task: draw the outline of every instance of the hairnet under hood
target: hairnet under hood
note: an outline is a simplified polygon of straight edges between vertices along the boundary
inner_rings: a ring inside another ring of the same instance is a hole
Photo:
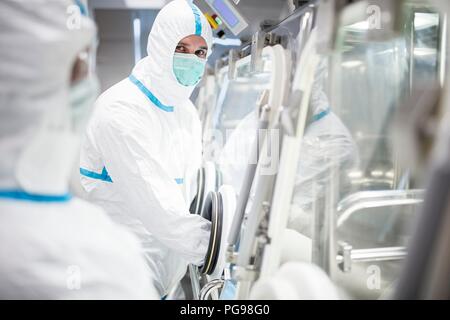
[[[189,1],[185,0],[174,0],[168,4],[160,11],[155,20],[149,35],[147,48],[148,56],[139,61],[133,70],[133,75],[139,79],[164,105],[172,106],[176,106],[187,100],[196,86],[191,86],[187,87],[179,84],[173,72],[173,58],[176,47],[180,40],[190,35],[198,35],[204,38],[208,46],[208,56],[210,55],[212,43],[212,32],[208,22],[198,8]]]
[[[90,19],[77,15],[75,2],[67,0],[35,0],[31,1],[3,0],[0,3],[0,155],[0,188],[24,187],[17,177],[17,163],[22,157],[23,151],[42,129],[44,120],[60,124],[53,119],[63,118],[64,114],[68,117],[68,95],[72,66],[78,53],[90,45],[96,28]],[[59,175],[58,167],[65,165],[58,155],[64,154],[65,150],[40,150],[46,165],[42,167],[37,163],[28,165],[31,171],[33,165],[40,181],[31,184],[48,184],[52,181],[51,177]]]

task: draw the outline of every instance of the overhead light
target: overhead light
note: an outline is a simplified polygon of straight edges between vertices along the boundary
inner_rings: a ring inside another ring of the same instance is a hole
[[[424,56],[435,55],[437,54],[437,50],[434,48],[414,48],[414,55],[417,56]]]
[[[133,20],[133,31],[134,49],[135,63],[137,63],[142,58],[141,51],[141,45],[140,41],[141,37],[141,21],[139,17],[135,17]]]
[[[347,61],[342,63],[341,66],[345,68],[355,68],[363,65],[363,63],[362,61],[354,60],[350,60],[352,61]]]
[[[434,26],[438,26],[439,24],[439,15],[436,13],[415,13],[414,16],[414,27],[417,29],[422,29]]]
[[[380,170],[373,170],[372,172],[371,170],[371,175],[374,177],[380,177],[384,175],[384,172]]]
[[[215,44],[225,46],[240,46],[242,45],[242,41],[240,39],[236,38],[228,38],[224,39],[218,38],[213,38],[213,44]]]
[[[388,179],[389,178],[393,179],[394,177],[394,171],[392,170],[388,171],[385,173],[385,175]]]
[[[346,27],[348,29],[359,31],[364,31],[369,29],[369,21],[367,20],[363,20],[365,21],[358,22],[353,24]]]
[[[384,175],[384,171],[380,170],[372,170],[370,173],[372,177],[374,177],[378,178],[383,176]]]
[[[360,171],[352,171],[348,173],[348,177],[351,178],[355,179],[356,178],[361,178],[363,177],[363,173]]]

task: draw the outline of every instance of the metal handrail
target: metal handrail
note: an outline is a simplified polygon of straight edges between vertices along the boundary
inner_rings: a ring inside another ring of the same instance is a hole
[[[210,296],[214,289],[218,289],[223,287],[225,282],[224,280],[219,279],[215,279],[206,284],[201,290],[200,293],[200,300],[207,300],[209,296]]]
[[[392,206],[411,205],[423,202],[424,190],[384,190],[382,191],[365,191],[356,193],[341,201],[338,207],[338,213],[341,212],[337,221],[337,227],[339,227],[345,223],[351,216],[363,209]]]
[[[352,246],[344,242],[339,243],[338,255],[336,256],[336,260],[341,270],[348,273],[351,269],[352,263],[370,262],[381,261],[390,261],[401,260],[405,259],[407,255],[407,251],[406,247],[387,247],[379,248],[357,249],[353,250]]]
[[[191,264],[188,266],[191,283],[193,295],[193,299],[195,300],[199,300],[200,292],[200,285],[199,280],[198,267],[192,264]]]

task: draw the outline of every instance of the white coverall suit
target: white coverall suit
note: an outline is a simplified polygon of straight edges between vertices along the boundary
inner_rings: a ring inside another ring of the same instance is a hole
[[[173,58],[178,41],[191,34],[201,36],[206,40],[210,54],[212,42],[212,31],[207,21],[198,8],[184,0],[174,0],[162,9],[155,20],[148,41],[148,56],[137,63],[130,76],[115,85],[102,94],[96,103],[94,114],[88,126],[86,138],[82,147],[80,167],[82,185],[87,192],[87,199],[103,207],[115,220],[128,227],[141,239],[149,267],[156,277],[155,286],[164,297],[183,276],[189,263],[201,265],[206,255],[210,234],[210,222],[199,216],[188,213],[197,171],[201,164],[201,126],[197,112],[189,98],[195,86],[184,86],[178,83],[173,71]]]
[[[153,287],[137,238],[123,227],[112,222],[101,208],[71,196],[68,191],[71,172],[77,164],[79,141],[71,125],[73,118],[73,105],[69,105],[69,91],[71,74],[76,55],[89,46],[95,34],[95,27],[92,21],[84,16],[79,21],[78,28],[71,30],[67,27],[67,12],[73,12],[75,2],[67,0],[18,1],[6,0],[0,2],[0,299],[158,299],[159,295]]]

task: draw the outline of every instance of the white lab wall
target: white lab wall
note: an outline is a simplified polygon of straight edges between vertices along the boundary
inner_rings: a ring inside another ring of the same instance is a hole
[[[113,9],[111,8],[120,9],[126,8],[133,9],[159,9],[172,0],[89,0],[89,4],[93,7],[100,8],[98,7]]]
[[[130,10],[99,9],[94,11],[94,17],[98,26],[99,42],[97,53],[97,72],[100,80],[102,92],[111,86],[129,75],[134,65],[134,53],[133,38],[131,18],[132,14]]]
[[[140,19],[140,40],[137,47],[140,52],[141,57],[147,56],[147,41],[150,30],[158,12],[158,9],[125,9],[98,9],[94,10],[94,18],[98,26],[99,42],[97,53],[97,71],[100,79],[102,91],[128,76],[136,62],[135,59],[135,49],[133,29],[133,19]]]

